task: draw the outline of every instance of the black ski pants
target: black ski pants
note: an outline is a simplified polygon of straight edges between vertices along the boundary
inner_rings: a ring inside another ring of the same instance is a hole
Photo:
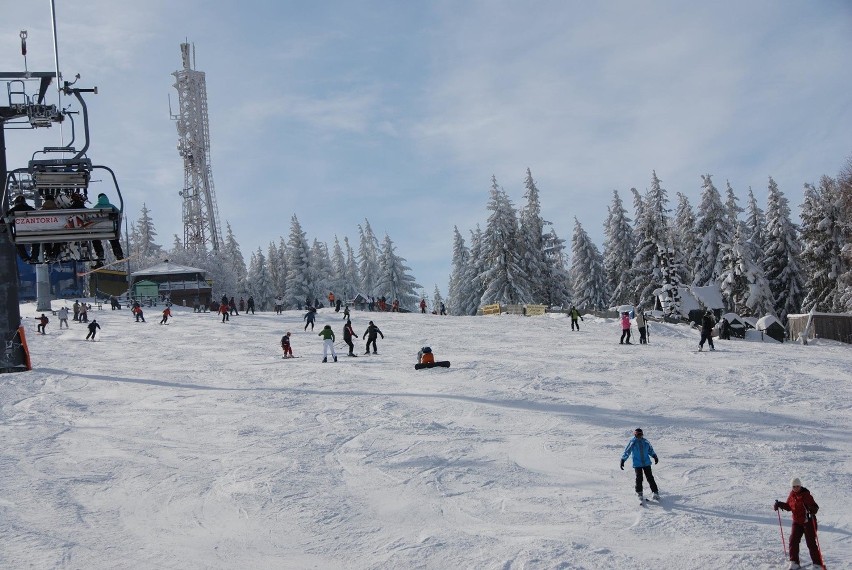
[[[714,346],[712,335],[712,330],[707,330],[709,331],[702,330],[700,344],[699,342],[699,347],[703,347],[706,340],[712,350]]]
[[[348,338],[344,337],[344,341],[347,345],[349,348],[348,354],[354,354],[354,344],[351,339],[352,338]]]
[[[631,333],[630,329],[623,329],[620,342],[622,344],[625,342],[630,343]]]
[[[579,324],[577,319],[573,318],[571,320],[571,330],[574,331],[576,325],[576,330],[579,331],[580,329]]]
[[[377,338],[373,336],[374,337],[368,337],[368,339],[366,345],[366,352],[369,353],[370,351],[370,346],[372,343],[373,349],[373,353],[377,353],[377,347],[376,342]]]
[[[651,466],[650,465],[643,467],[635,467],[635,490],[637,494],[641,494],[643,491],[643,473],[653,494],[658,492],[658,488],[654,479]]]

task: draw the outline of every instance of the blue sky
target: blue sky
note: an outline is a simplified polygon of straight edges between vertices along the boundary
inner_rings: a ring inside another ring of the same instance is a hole
[[[631,205],[630,188],[646,189],[654,169],[673,200],[680,191],[698,203],[702,173],[710,173],[721,190],[727,179],[743,202],[750,185],[762,203],[771,174],[798,213],[802,184],[837,172],[852,153],[852,78],[848,58],[852,50],[852,2],[724,1],[711,3],[657,2],[343,2],[58,0],[60,66],[66,78],[81,73],[80,86],[98,85],[100,95],[87,97],[92,121],[91,159],[117,171],[131,221],[138,218],[143,201],[151,211],[163,246],[182,234],[180,197],[183,175],[174,123],[169,119],[168,96],[177,104],[171,73],[181,66],[179,43],[195,43],[197,68],[207,73],[213,172],[221,221],[230,223],[248,261],[252,251],[288,234],[293,213],[310,237],[332,244],[335,235],[357,244],[357,225],[367,218],[381,241],[387,231],[430,297],[436,283],[446,296],[454,224],[465,234],[484,219],[492,174],[521,207],[526,168],[530,168],[541,192],[542,211],[561,237],[570,240],[575,215],[601,248],[602,225],[614,188]],[[18,32],[27,28],[29,70],[53,70],[48,0],[14,3],[4,0],[0,25],[0,70],[22,70]],[[24,166],[34,149],[59,143],[59,129],[6,132],[9,168]]]

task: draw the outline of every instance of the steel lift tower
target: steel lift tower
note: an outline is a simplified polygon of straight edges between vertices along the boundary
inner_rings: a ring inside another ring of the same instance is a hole
[[[174,86],[178,92],[179,112],[170,116],[175,120],[179,138],[178,149],[184,163],[184,187],[180,194],[183,199],[184,247],[191,249],[206,248],[208,243],[212,251],[218,251],[223,244],[211,168],[210,141],[205,73],[194,69],[195,58],[194,45],[192,49],[192,62],[190,58],[190,43],[181,43],[182,68],[172,74],[176,79]]]

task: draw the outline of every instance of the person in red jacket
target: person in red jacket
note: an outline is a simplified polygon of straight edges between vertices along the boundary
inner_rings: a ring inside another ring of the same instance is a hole
[[[819,507],[807,488],[802,486],[799,478],[794,478],[791,482],[792,489],[786,502],[775,501],[774,510],[780,509],[792,512],[792,526],[789,538],[789,547],[790,569],[801,569],[799,555],[800,542],[803,534],[814,566],[823,566],[820,552],[816,540],[817,525],[816,516]]]
[[[172,314],[169,306],[166,306],[162,313],[162,318],[159,324],[167,324],[168,319],[172,316]]]

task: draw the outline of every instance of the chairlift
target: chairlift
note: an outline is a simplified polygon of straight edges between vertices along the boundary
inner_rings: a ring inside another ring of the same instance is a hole
[[[4,202],[11,207],[14,200],[20,196],[34,201],[36,209],[28,210],[7,211],[3,218],[9,231],[12,242],[17,246],[36,244],[50,244],[43,247],[44,256],[28,260],[32,263],[54,262],[63,260],[90,261],[101,258],[93,252],[92,241],[120,240],[124,202],[115,173],[109,167],[93,164],[86,154],[89,145],[87,108],[79,93],[92,90],[72,89],[66,81],[65,92],[74,95],[81,104],[86,145],[79,151],[73,147],[73,119],[72,124],[72,141],[64,147],[48,147],[34,153],[27,167],[10,171],[4,185]],[[110,191],[104,192],[113,202],[114,208],[86,208],[93,172],[99,169],[108,172],[115,191],[116,203]],[[57,154],[72,155],[58,158],[35,158],[40,154],[53,157]]]

